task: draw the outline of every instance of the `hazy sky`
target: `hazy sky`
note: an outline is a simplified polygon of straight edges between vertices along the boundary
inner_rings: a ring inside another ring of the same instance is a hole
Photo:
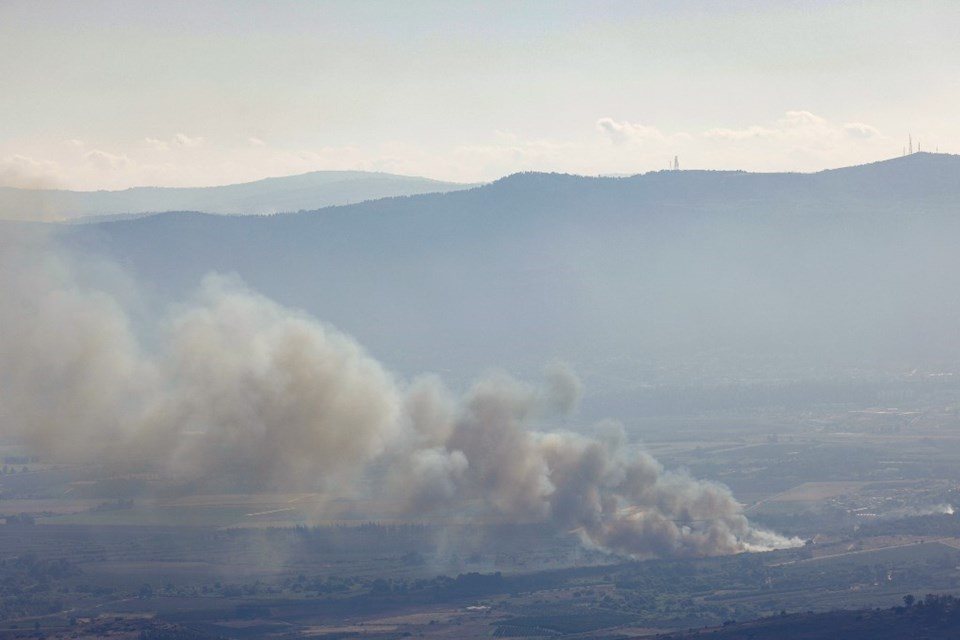
[[[635,0],[630,2],[491,1],[167,2],[57,2],[0,0],[0,184],[85,189],[220,184],[321,169],[365,169],[464,181],[488,180],[525,169],[589,174],[642,172],[664,168],[676,154],[683,168],[809,171],[899,156],[909,133],[926,149],[960,153],[960,1]]]

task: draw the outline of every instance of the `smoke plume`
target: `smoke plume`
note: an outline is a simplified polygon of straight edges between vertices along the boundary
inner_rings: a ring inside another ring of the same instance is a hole
[[[227,277],[208,276],[191,299],[157,314],[145,314],[128,286],[94,287],[81,283],[75,267],[54,251],[25,251],[8,236],[0,246],[0,436],[24,443],[50,459],[79,463],[135,462],[188,482],[248,489],[313,491],[332,497],[378,497],[421,519],[440,509],[484,514],[507,521],[549,523],[559,530],[574,531],[589,545],[639,557],[720,554],[787,546],[796,542],[750,526],[728,488],[665,469],[649,455],[628,450],[622,427],[612,422],[596,425],[593,436],[544,428],[576,409],[582,388],[574,373],[561,363],[548,366],[542,387],[519,382],[503,374],[486,375],[462,395],[452,393],[434,376],[399,381],[349,336],[302,313],[282,307]]]

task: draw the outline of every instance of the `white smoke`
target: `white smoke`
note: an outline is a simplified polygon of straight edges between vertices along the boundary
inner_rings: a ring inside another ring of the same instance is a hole
[[[597,426],[597,437],[543,430],[542,423],[576,408],[582,389],[570,367],[550,365],[543,388],[521,383],[505,375],[487,375],[460,398],[448,391],[437,378],[428,376],[407,383],[397,380],[348,336],[301,313],[284,308],[226,277],[208,276],[192,299],[139,326],[124,295],[78,283],[69,264],[53,252],[32,251],[25,255],[9,237],[0,247],[0,421],[0,435],[24,442],[53,459],[76,461],[134,461],[188,481],[270,490],[308,490],[338,497],[385,496],[412,515],[467,506],[513,521],[550,523],[560,530],[576,531],[587,544],[639,557],[719,554],[791,546],[797,542],[751,527],[727,488],[667,470],[647,454],[627,454],[623,429],[612,422]]]
[[[954,515],[955,511],[953,505],[946,503],[914,506],[905,506],[891,509],[876,515],[880,520],[890,520],[935,515]]]

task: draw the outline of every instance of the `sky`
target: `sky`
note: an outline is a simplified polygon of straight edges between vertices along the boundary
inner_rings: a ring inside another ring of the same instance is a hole
[[[709,0],[560,1],[221,1],[185,2],[0,0],[0,186],[94,190],[142,186],[197,186],[227,184],[317,170],[369,170],[475,183],[526,170],[586,174],[631,174],[667,168],[676,155],[682,169],[739,169],[751,171],[813,171],[900,156],[910,136],[923,150],[960,153],[960,37],[960,4],[954,0],[865,1]]]

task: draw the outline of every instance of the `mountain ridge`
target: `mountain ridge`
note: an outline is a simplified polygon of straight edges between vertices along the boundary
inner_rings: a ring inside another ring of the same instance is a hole
[[[24,219],[73,220],[94,216],[136,215],[174,210],[193,210],[222,214],[262,214],[355,203],[378,198],[468,188],[472,185],[378,172],[344,171],[316,171],[296,175],[264,178],[256,181],[215,186],[193,187],[156,187],[142,186],[119,190],[77,191],[53,189],[25,189],[0,186],[0,217]]]
[[[251,287],[285,305],[306,311],[353,334],[376,355],[401,372],[446,371],[472,373],[496,366],[528,373],[556,357],[570,361],[588,376],[637,382],[751,379],[789,370],[787,377],[817,377],[857,367],[939,366],[960,361],[960,303],[944,293],[960,289],[960,263],[953,240],[960,236],[960,158],[916,154],[877,165],[807,174],[662,171],[620,179],[537,173],[515,174],[489,184],[459,191],[398,197],[272,216],[226,217],[171,212],[131,220],[53,227],[65,248],[118,261],[139,281],[172,300],[187,296],[208,272],[235,274]]]

